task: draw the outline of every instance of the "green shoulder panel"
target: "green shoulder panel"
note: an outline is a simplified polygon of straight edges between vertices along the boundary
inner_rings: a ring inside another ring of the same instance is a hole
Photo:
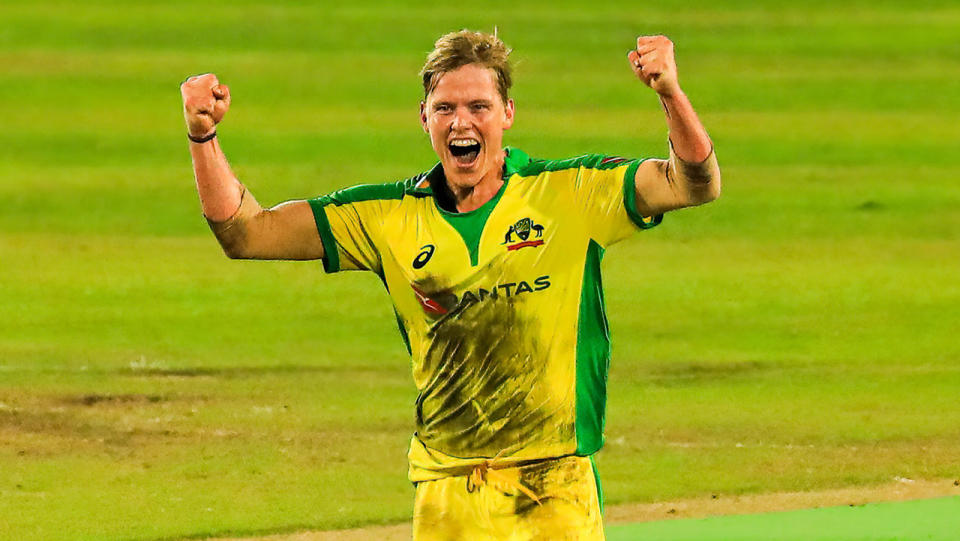
[[[605,170],[614,168],[629,164],[639,163],[641,160],[603,155],[601,154],[588,154],[580,156],[561,160],[555,160],[533,159],[524,167],[518,172],[523,176],[529,176],[536,175],[543,172],[550,172],[561,171],[567,169],[583,168]]]
[[[325,212],[324,207],[331,204],[338,206],[346,204],[378,200],[401,200],[405,192],[405,181],[391,183],[359,185],[335,191],[330,194],[307,200],[311,207],[317,228],[324,248],[323,264],[325,272],[331,273],[340,271],[340,265],[338,248]]]
[[[662,214],[651,217],[642,216],[637,209],[635,195],[633,189],[633,180],[638,168],[647,158],[643,159],[615,157],[598,154],[588,154],[582,156],[560,160],[547,160],[537,159],[531,160],[518,172],[522,176],[534,176],[544,172],[553,172],[583,167],[587,169],[608,170],[627,165],[628,167],[624,175],[623,185],[624,205],[628,215],[635,225],[642,229],[650,229],[660,224],[663,218]]]
[[[333,203],[339,205],[375,200],[383,200],[402,199],[405,191],[405,182],[400,182],[377,184],[364,184],[338,190],[317,199],[326,200],[327,204]]]

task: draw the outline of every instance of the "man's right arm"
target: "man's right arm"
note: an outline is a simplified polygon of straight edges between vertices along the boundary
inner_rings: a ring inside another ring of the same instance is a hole
[[[674,43],[664,36],[642,36],[637,39],[637,48],[627,53],[630,64],[637,77],[656,92],[663,106],[669,131],[669,160],[645,160],[637,169],[634,180],[636,208],[644,216],[653,216],[681,208],[703,204],[715,200],[720,194],[720,171],[710,138],[679,84],[674,56]]]
[[[212,73],[189,78],[181,86],[185,118],[191,139],[190,148],[197,188],[204,215],[226,254],[231,258],[308,260],[323,258],[324,250],[309,203],[303,200],[286,202],[269,209],[263,209],[248,190],[236,179],[215,137],[209,138],[230,106],[230,93],[226,85],[221,85]]]

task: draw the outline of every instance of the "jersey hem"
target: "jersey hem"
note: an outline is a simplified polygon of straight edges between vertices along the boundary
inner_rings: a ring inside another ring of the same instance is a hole
[[[594,454],[590,454],[588,457],[591,464],[597,491],[598,502],[601,515],[604,511],[604,500],[602,486],[601,482],[598,468],[596,463]]]

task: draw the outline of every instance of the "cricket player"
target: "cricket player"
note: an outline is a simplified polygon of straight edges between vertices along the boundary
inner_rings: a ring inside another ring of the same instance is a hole
[[[440,37],[421,71],[424,93],[419,119],[440,161],[432,168],[403,181],[350,187],[314,199],[290,201],[265,210],[232,172],[216,139],[216,127],[230,107],[230,91],[212,73],[189,78],[181,87],[196,182],[205,217],[230,258],[321,260],[325,271],[370,270],[380,277],[393,301],[402,338],[410,354],[418,397],[415,410],[416,429],[409,448],[409,477],[415,485],[414,537],[417,541],[492,540],[603,540],[602,499],[593,456],[602,446],[610,343],[599,268],[606,247],[660,223],[665,212],[712,201],[720,194],[720,175],[712,144],[678,82],[672,41],[663,36],[641,36],[626,57],[635,75],[660,97],[669,131],[669,159],[635,159],[590,154],[561,160],[533,159],[520,149],[503,146],[503,134],[515,121],[508,48],[496,36],[463,30]]]

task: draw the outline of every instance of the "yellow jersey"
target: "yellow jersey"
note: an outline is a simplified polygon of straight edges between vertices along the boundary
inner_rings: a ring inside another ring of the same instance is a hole
[[[391,296],[402,335],[411,356],[414,381],[417,387],[416,428],[409,451],[410,479],[415,482],[462,474],[487,459],[519,462],[572,455],[589,456],[602,447],[610,342],[599,266],[606,247],[629,236],[633,231],[657,226],[663,216],[641,217],[635,207],[633,179],[641,160],[589,155],[563,160],[534,160],[518,149],[507,147],[501,190],[487,203],[472,212],[452,213],[438,206],[431,187],[446,182],[440,164],[420,175],[396,183],[354,186],[310,201],[325,253],[325,271],[370,270],[379,275]]]

